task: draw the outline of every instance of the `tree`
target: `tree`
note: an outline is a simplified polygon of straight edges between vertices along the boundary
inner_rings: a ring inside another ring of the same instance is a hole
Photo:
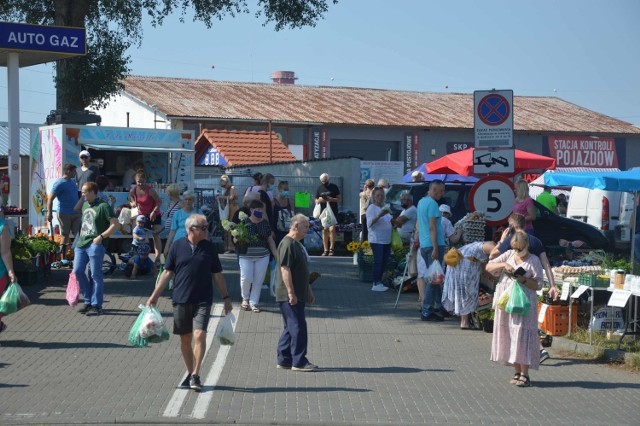
[[[122,81],[129,72],[130,57],[125,53],[129,47],[141,44],[143,39],[142,18],[144,13],[149,16],[154,27],[161,26],[165,18],[175,12],[180,12],[180,19],[183,23],[187,13],[193,11],[193,21],[200,21],[210,29],[215,19],[220,20],[227,16],[235,17],[238,13],[250,13],[246,0],[2,0],[0,4],[0,20],[27,22],[31,24],[85,27],[87,32],[87,56],[57,61],[54,80],[56,87],[56,105],[58,110],[81,110],[91,105],[101,107],[113,95],[122,89]],[[256,18],[264,17],[263,25],[273,22],[277,31],[287,28],[297,28],[315,25],[328,9],[328,1],[337,4],[339,0],[258,0]]]

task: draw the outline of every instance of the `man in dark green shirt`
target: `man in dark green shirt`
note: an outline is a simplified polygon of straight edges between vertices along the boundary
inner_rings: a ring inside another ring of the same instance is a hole
[[[89,315],[103,315],[103,302],[104,282],[102,268],[108,237],[117,231],[118,220],[111,206],[97,197],[98,188],[96,182],[87,182],[82,186],[81,191],[84,201],[82,206],[81,227],[74,253],[74,266],[73,271],[84,296],[84,306],[78,312]],[[86,267],[89,262],[91,273],[91,281],[86,274]]]
[[[306,356],[308,339],[305,312],[306,301],[310,304],[314,302],[314,295],[309,284],[308,255],[304,247],[300,242],[306,234],[309,228],[309,222],[307,217],[301,214],[297,214],[291,218],[291,226],[289,232],[283,239],[278,248],[278,278],[276,286],[276,301],[278,302],[283,319],[284,327],[279,339],[277,353],[277,368],[308,372],[318,370],[317,366],[309,362]]]

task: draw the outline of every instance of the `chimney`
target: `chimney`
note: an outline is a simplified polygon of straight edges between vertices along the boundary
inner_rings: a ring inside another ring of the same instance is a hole
[[[295,76],[295,72],[291,71],[274,71],[271,76],[272,82],[275,84],[286,84],[291,85],[295,84],[296,77]]]

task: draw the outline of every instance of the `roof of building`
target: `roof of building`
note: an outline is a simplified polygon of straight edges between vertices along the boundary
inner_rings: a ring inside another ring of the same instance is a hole
[[[227,160],[227,166],[231,166],[296,161],[296,158],[284,144],[276,133],[263,131],[223,130],[205,130],[196,138],[195,149],[196,164],[206,152],[211,145]]]
[[[169,117],[219,120],[268,121],[287,123],[314,123],[332,125],[394,126],[439,129],[472,129],[474,125],[473,94],[417,92],[360,88],[229,82],[206,80],[141,76],[128,76],[124,82],[125,92],[149,105],[157,105],[158,110]],[[556,97],[514,96],[514,127],[516,131],[623,134],[640,134],[640,127],[584,108]]]

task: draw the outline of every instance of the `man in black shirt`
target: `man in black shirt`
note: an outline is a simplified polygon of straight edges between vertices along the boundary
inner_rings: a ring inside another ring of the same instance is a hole
[[[317,190],[316,195],[315,203],[320,205],[322,211],[326,208],[328,203],[336,219],[338,215],[338,204],[341,200],[341,196],[339,188],[334,184],[330,183],[329,176],[326,172],[320,175],[320,181],[321,183]],[[334,225],[324,228],[323,226],[323,256],[330,256],[334,255],[334,247],[336,230]]]
[[[192,389],[199,392],[202,386],[200,379],[200,370],[206,350],[206,335],[213,299],[212,277],[224,301],[225,315],[232,311],[232,307],[216,248],[207,238],[208,225],[205,216],[198,214],[193,214],[187,218],[185,225],[188,237],[177,240],[171,245],[159,283],[146,303],[147,306],[154,306],[170,280],[175,274],[173,293],[174,326],[173,333],[180,336],[182,355],[188,371],[187,376],[179,387]],[[192,347],[192,338],[196,340]],[[211,273],[202,273],[207,270]]]

